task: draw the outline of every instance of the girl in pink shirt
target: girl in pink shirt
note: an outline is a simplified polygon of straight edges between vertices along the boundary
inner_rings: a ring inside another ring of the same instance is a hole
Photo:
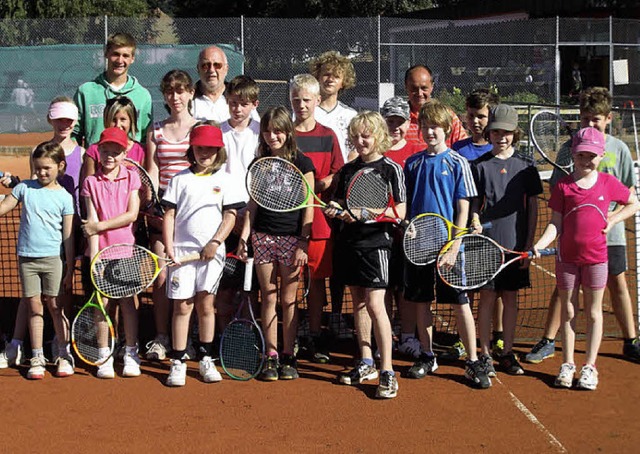
[[[571,388],[576,370],[574,359],[575,335],[575,314],[579,308],[578,296],[581,287],[584,297],[584,311],[587,317],[586,350],[585,362],[576,386],[582,389],[595,390],[598,383],[598,374],[595,364],[603,332],[602,302],[608,276],[606,235],[613,225],[632,216],[640,207],[636,196],[615,177],[597,171],[598,166],[604,154],[605,136],[597,129],[589,127],[580,130],[573,138],[572,147],[574,170],[572,174],[559,181],[552,191],[549,206],[552,210],[552,217],[542,236],[534,246],[538,258],[538,250],[545,248],[559,235],[556,269],[557,286],[562,308],[563,363],[555,382],[556,387]],[[611,213],[607,219],[608,206],[612,201],[625,206]]]
[[[82,230],[88,241],[88,246],[83,263],[83,278],[86,288],[90,288],[91,284],[89,268],[90,260],[100,250],[111,245],[121,243],[134,244],[133,224],[138,217],[140,200],[138,194],[141,184],[137,171],[129,169],[122,164],[128,143],[127,134],[121,129],[113,126],[102,131],[98,145],[100,156],[100,167],[95,175],[87,177],[83,184],[81,195],[86,207],[87,219],[82,220]],[[138,317],[133,298],[123,298],[113,302],[103,297],[106,310],[110,304],[117,303],[121,309],[126,341],[124,360],[123,376],[132,377],[140,375],[137,339],[138,331]],[[114,378],[113,357],[111,357],[98,367],[97,378]],[[106,357],[109,353],[107,348],[103,353]]]

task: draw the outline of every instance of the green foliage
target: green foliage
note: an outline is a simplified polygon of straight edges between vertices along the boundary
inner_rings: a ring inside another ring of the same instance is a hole
[[[515,104],[535,104],[544,103],[545,101],[543,98],[536,94],[531,92],[521,91],[523,92],[516,92],[510,95],[506,96],[501,96],[501,101],[510,103]]]
[[[458,115],[462,115],[466,112],[466,108],[465,103],[466,97],[459,88],[455,87],[454,86],[451,92],[445,89],[441,89],[437,94],[435,98],[441,102],[451,107]]]

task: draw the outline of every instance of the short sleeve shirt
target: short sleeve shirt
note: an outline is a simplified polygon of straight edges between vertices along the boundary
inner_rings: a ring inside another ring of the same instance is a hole
[[[473,139],[471,137],[458,141],[453,144],[452,149],[456,151],[470,162],[474,161],[492,150],[492,144],[488,143],[486,144],[480,145],[473,143]]]

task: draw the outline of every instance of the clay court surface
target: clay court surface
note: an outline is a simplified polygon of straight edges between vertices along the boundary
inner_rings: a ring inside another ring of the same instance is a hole
[[[638,426],[639,364],[629,363],[621,357],[622,341],[605,339],[599,359],[600,385],[596,392],[553,389],[552,384],[561,362],[560,353],[539,365],[525,365],[526,376],[514,377],[500,373],[491,390],[472,390],[463,379],[463,361],[441,366],[435,375],[418,381],[401,378],[398,398],[384,402],[374,399],[377,382],[353,388],[337,384],[336,375],[352,366],[352,356],[346,352],[335,355],[332,365],[316,365],[301,360],[299,381],[270,383],[233,381],[227,378],[216,384],[203,384],[198,377],[196,362],[189,363],[189,376],[185,388],[171,389],[163,386],[170,365],[144,363],[142,377],[102,381],[94,377],[94,371],[79,365],[74,377],[59,379],[49,375],[39,383],[26,380],[27,367],[0,370],[0,452],[85,452],[93,449],[105,452],[268,452],[384,452],[635,452],[640,443]],[[25,177],[26,158],[13,155],[0,156],[0,169]],[[0,145],[31,145],[50,136],[0,136]],[[393,363],[399,373],[406,372],[411,363],[400,358]],[[577,362],[583,358],[583,344],[578,344]],[[531,344],[518,344],[517,351],[526,352]],[[347,342],[342,351],[353,350]]]

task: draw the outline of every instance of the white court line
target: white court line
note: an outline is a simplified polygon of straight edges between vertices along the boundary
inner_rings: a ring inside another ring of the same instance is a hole
[[[558,453],[564,453],[569,452],[562,444],[537,418],[504,384],[496,376],[494,379],[507,390],[512,401],[517,409],[522,412],[527,419],[539,430],[546,436],[550,444],[556,448]]]

